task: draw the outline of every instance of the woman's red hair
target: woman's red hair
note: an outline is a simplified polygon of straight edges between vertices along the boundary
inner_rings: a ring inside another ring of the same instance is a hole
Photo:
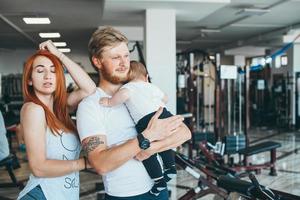
[[[23,88],[23,95],[25,103],[28,102],[32,102],[41,106],[42,106],[45,112],[46,121],[48,126],[52,131],[54,133],[59,133],[61,130],[70,132],[76,132],[76,128],[69,115],[67,107],[67,93],[65,83],[65,78],[62,64],[59,59],[48,51],[44,50],[38,50],[35,54],[28,58],[24,66],[22,86]],[[46,57],[51,60],[55,68],[56,80],[56,87],[55,91],[53,95],[54,99],[53,108],[53,112],[51,112],[49,108],[44,104],[40,100],[36,95],[34,91],[33,86],[28,84],[31,79],[33,68],[33,62],[38,56],[42,56]]]

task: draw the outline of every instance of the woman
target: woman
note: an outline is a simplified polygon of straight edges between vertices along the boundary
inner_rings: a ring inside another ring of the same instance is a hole
[[[81,148],[76,129],[68,113],[70,109],[74,109],[83,98],[93,93],[96,87],[94,83],[81,67],[72,61],[55,47],[50,40],[40,44],[40,50],[30,57],[25,64],[23,75],[23,92],[25,103],[21,110],[21,124],[24,134],[24,138],[30,167],[32,172],[26,186],[19,195],[18,199],[24,200],[31,199],[37,199],[41,200],[46,199],[50,200],[79,199],[79,171],[86,168],[87,163],[85,158],[79,158]],[[73,92],[69,95],[67,95],[65,84],[64,71],[62,65],[64,65],[80,89]]]

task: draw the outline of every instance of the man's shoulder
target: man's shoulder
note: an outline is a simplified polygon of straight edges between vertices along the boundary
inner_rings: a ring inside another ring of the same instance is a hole
[[[97,89],[94,93],[86,97],[79,103],[79,107],[90,105],[94,105],[99,104],[99,100],[101,97],[101,95],[99,91]]]
[[[92,109],[97,112],[101,112],[107,107],[102,106],[100,103],[100,99],[107,96],[102,90],[98,88],[94,93],[86,97],[80,102],[78,106],[78,110],[86,110],[86,109],[90,110]]]

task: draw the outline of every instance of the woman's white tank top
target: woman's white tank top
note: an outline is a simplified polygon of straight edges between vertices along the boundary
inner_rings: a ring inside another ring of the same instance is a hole
[[[57,177],[47,178],[41,177],[37,177],[32,174],[30,174],[29,180],[26,185],[24,189],[20,193],[18,199],[19,199],[39,184],[47,200],[68,200],[70,199],[75,200],[79,200],[79,193],[80,189],[79,178],[79,172],[75,172],[63,176]],[[62,135],[54,135],[51,131],[51,129],[47,128],[46,135],[46,147],[47,159],[64,160],[74,160],[78,159],[81,150],[81,146],[79,140],[75,134],[65,133],[60,134]]]

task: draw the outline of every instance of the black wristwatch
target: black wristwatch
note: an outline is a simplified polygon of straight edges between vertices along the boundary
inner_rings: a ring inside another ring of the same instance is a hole
[[[138,134],[137,138],[139,143],[139,147],[143,150],[145,150],[149,148],[150,146],[150,141],[146,138],[142,135],[144,134]]]

